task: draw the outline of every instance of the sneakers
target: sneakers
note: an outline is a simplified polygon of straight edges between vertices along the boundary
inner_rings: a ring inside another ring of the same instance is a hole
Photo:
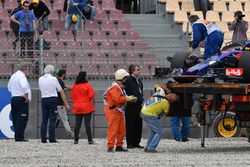
[[[117,146],[115,150],[117,152],[126,152],[129,151],[123,148],[124,147],[119,147]]]
[[[146,148],[143,150],[147,153],[156,153],[158,152],[154,149],[150,150]]]

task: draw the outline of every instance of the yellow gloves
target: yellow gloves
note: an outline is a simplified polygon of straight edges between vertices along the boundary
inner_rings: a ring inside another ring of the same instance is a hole
[[[194,50],[191,46],[188,50],[188,52],[193,52]]]
[[[137,97],[130,95],[132,96],[126,96],[128,102],[136,103],[135,102],[137,101]]]

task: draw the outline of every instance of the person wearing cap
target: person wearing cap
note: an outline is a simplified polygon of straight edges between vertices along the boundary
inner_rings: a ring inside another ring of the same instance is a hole
[[[67,14],[65,18],[65,29],[66,31],[70,31],[70,28],[73,23],[73,28],[72,33],[73,31],[74,40],[76,40],[76,33],[78,29],[82,15],[82,12],[81,12],[84,7],[87,6],[88,2],[88,0],[64,0],[64,4],[63,9],[64,12],[67,12]]]
[[[29,1],[24,0],[26,1],[23,2],[23,10],[19,11],[10,17],[10,20],[18,24],[19,26],[20,37],[21,49],[21,58],[24,58],[25,56],[25,48],[27,44],[28,55],[28,58],[33,58],[33,50],[34,36],[35,22],[36,18],[33,12],[29,10]]]
[[[207,30],[205,25],[200,19],[197,15],[191,15],[188,19],[189,21],[192,25],[193,34],[192,45],[189,49],[190,52],[193,52],[195,48],[196,49],[200,44],[200,43],[204,41],[208,34],[207,35]]]
[[[154,94],[144,102],[141,112],[141,115],[143,119],[149,127],[150,129],[150,134],[146,145],[144,151],[148,153],[157,153],[156,149],[163,135],[164,131],[161,125],[160,119],[163,115],[167,115],[170,107],[170,103],[176,101],[178,101],[178,96],[170,91],[165,84],[161,83],[159,83],[154,86]]]
[[[49,142],[52,143],[57,143],[56,136],[55,138],[55,133],[57,114],[57,104],[58,96],[57,92],[60,92],[61,96],[62,99],[65,105],[67,110],[70,110],[70,107],[66,99],[66,96],[64,91],[60,85],[56,77],[53,76],[54,74],[55,69],[53,65],[47,65],[44,69],[44,75],[40,77],[38,83],[41,94],[42,100],[42,114],[41,131],[41,135],[40,133],[41,139],[41,143],[47,143],[46,135],[47,133],[47,125],[49,120]]]
[[[91,120],[92,114],[95,110],[93,102],[94,98],[94,91],[91,84],[87,81],[86,76],[86,71],[82,71],[77,75],[75,83],[72,88],[71,92],[71,96],[73,107],[73,112],[75,115],[75,127],[74,134],[75,132],[74,140],[74,144],[78,144],[80,128],[81,128],[82,121],[84,118],[84,123],[87,135],[89,145],[90,144],[94,144],[93,138],[91,130]]]
[[[21,62],[18,66],[17,71],[13,74],[12,74],[8,83],[8,89],[11,94],[12,98],[11,99],[11,110],[13,125],[15,133],[14,137],[16,142],[24,142],[29,141],[24,138],[24,132],[28,121],[29,111],[29,101],[31,101],[31,91],[30,86],[27,80],[27,77],[29,73],[29,64],[25,62]]]
[[[248,23],[247,21],[243,20],[243,16],[244,17],[246,16],[240,11],[236,11],[234,15],[234,19],[235,18],[231,25],[229,26],[229,30],[233,31],[232,42],[235,43],[244,43],[247,39]]]
[[[115,80],[112,84],[104,93],[103,99],[104,103],[104,108],[106,119],[108,124],[107,139],[107,151],[109,152],[113,152],[114,150],[114,146],[116,146],[115,151],[122,152],[126,152],[127,150],[122,147],[123,145],[123,140],[125,135],[126,129],[124,120],[123,115],[126,106],[126,102],[136,102],[137,98],[134,96],[127,96],[127,95],[124,88],[125,88],[124,84],[129,74],[125,69],[120,69],[115,72]]]
[[[47,6],[43,1],[37,0],[32,0],[34,1],[30,4],[29,9],[29,10],[33,10],[34,13],[37,19],[38,19],[36,25],[37,23],[37,27],[36,27],[41,35],[44,30],[48,30],[48,16],[50,13],[50,11]]]

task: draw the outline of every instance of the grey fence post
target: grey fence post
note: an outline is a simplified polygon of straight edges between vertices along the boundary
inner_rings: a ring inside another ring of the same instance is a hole
[[[81,50],[82,60],[81,58],[82,62],[82,69],[80,70],[85,71],[84,58],[85,44],[85,32],[84,34],[85,30],[84,32],[85,28],[85,20],[86,22],[85,18],[81,21],[82,23],[82,30],[81,45]]]
[[[40,60],[39,67],[40,65],[39,70],[39,74],[42,75],[43,74],[44,62],[44,54],[43,47],[44,49],[43,44],[43,40],[44,42],[43,37],[43,35],[40,35],[39,38],[39,42],[40,56]]]

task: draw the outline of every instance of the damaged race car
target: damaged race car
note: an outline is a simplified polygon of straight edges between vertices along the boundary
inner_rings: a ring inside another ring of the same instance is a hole
[[[202,60],[195,54],[188,52],[179,52],[174,55],[171,59],[167,59],[171,62],[171,71],[168,75],[168,77],[172,77],[177,83],[188,83],[195,82],[199,84],[216,83],[234,83],[245,84],[250,83],[250,41],[246,41],[243,45],[237,45],[233,44],[229,46],[224,47],[219,55],[212,56],[208,59]],[[232,92],[228,92],[228,99],[222,96],[224,94],[218,94],[218,92],[214,92],[212,99],[210,99],[211,104],[210,108],[203,110],[210,111],[214,111],[218,113],[216,117],[213,122],[213,127],[215,136],[222,137],[234,137],[239,136],[242,127],[250,128],[250,114],[248,110],[250,105],[250,95],[248,94],[244,95],[240,94],[229,94]],[[208,103],[210,101],[205,98],[205,103]]]
[[[173,57],[168,59],[171,63],[171,70],[172,70],[171,74],[176,81],[176,82],[183,83],[188,82],[192,82],[198,78],[204,78],[199,82],[203,82],[204,79],[206,83],[207,82],[216,82],[217,79],[221,82],[235,82],[250,83],[250,64],[249,66],[250,58],[250,41],[248,41],[242,46],[240,48],[238,44],[236,49],[234,45],[224,47],[219,55],[212,56],[209,58],[204,60],[200,60],[195,54],[188,52],[180,52],[176,53]]]

